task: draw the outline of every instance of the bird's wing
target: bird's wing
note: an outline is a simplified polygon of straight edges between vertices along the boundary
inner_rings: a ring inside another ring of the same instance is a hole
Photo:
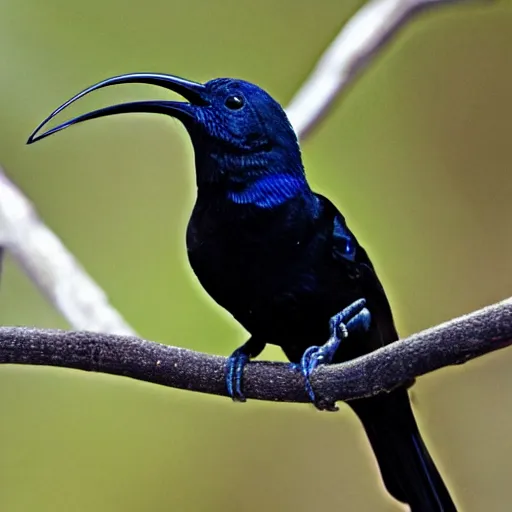
[[[322,198],[325,213],[332,216],[332,253],[335,260],[344,265],[345,271],[352,275],[359,283],[363,297],[367,300],[367,305],[379,332],[379,346],[398,340],[398,335],[394,323],[390,306],[383,287],[377,275],[374,267],[365,249],[360,245],[355,236],[348,227],[344,217],[329,200]]]

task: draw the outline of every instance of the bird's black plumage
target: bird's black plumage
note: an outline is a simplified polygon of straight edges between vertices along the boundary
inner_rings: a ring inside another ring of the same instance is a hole
[[[65,104],[40,125],[28,142],[33,142],[70,125],[87,119],[125,112],[162,112],[180,119],[190,134],[195,151],[197,198],[187,230],[187,247],[190,263],[201,284],[214,300],[233,315],[252,336],[238,352],[250,357],[257,356],[268,342],[280,346],[290,361],[298,364],[310,345],[323,345],[330,336],[329,319],[363,297],[370,314],[366,328],[351,331],[334,355],[333,362],[341,362],[369,352],[398,339],[389,303],[369,257],[347,226],[344,217],[328,199],[312,191],[307,183],[296,136],[282,108],[261,88],[240,80],[220,78],[201,85],[168,75],[154,75],[145,73],[114,77],[88,89]],[[386,488],[397,499],[409,504],[413,512],[454,511],[455,506],[420,436],[405,387],[390,393],[353,401],[349,404],[361,420],[377,459]],[[190,102],[158,101],[140,102],[110,107],[81,116],[40,135],[40,127],[63,108],[92,90],[115,83],[142,82],[166,87],[183,95]]]
[[[311,344],[322,345],[329,336],[329,318],[359,298],[365,296],[372,318],[369,331],[352,333],[340,347],[332,362],[342,362],[371,351],[398,339],[389,305],[380,282],[366,253],[353,237],[355,257],[353,261],[345,257],[345,240],[335,236],[335,221],[345,224],[344,219],[331,202],[319,195],[309,192],[264,213],[265,221],[249,209],[246,216],[220,208],[211,209],[198,199],[189,225],[187,240],[190,262],[202,285],[217,302],[229,311],[251,334],[250,345],[251,357],[257,356],[267,342],[280,346],[290,361],[299,363],[303,353]],[[409,504],[413,512],[452,511],[456,508],[423,442],[411,409],[407,389],[401,388],[390,393],[348,403],[361,420],[378,461],[383,480],[389,492],[397,499]],[[230,218],[229,222],[223,223],[222,218]]]

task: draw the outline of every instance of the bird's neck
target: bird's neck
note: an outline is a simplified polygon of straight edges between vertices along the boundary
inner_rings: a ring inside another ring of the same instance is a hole
[[[198,194],[205,196],[216,196],[216,199],[239,205],[250,205],[264,209],[276,207],[297,196],[312,194],[306,179],[301,160],[291,159],[286,161],[264,153],[231,155],[210,153],[209,158],[196,162]]]
[[[270,172],[249,180],[235,181],[231,182],[228,187],[226,196],[228,200],[236,204],[242,204],[253,205],[257,207],[266,209],[276,207],[308,190],[309,188],[306,182],[299,176],[292,174]]]

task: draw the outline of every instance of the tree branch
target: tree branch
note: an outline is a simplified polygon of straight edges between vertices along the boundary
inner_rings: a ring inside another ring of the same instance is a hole
[[[171,387],[212,394],[227,396],[225,385],[225,357],[214,356],[131,337],[85,332],[75,332],[9,327],[2,327],[0,331],[0,363],[40,365],[72,368],[124,376]],[[448,365],[462,364],[469,360],[512,344],[512,297],[502,302],[403,339],[357,359],[341,364],[324,366],[315,371],[312,380],[316,391],[328,400],[351,400],[391,390],[410,381],[414,378]],[[247,397],[251,399],[293,402],[309,402],[301,375],[285,363],[255,362],[245,367],[244,386]]]
[[[121,334],[135,334],[133,330],[109,303],[106,295],[81,266],[52,231],[43,224],[30,203],[0,168],[0,245],[7,248],[28,274],[32,280],[62,314],[73,328]],[[321,58],[313,72],[288,106],[288,115],[299,136],[304,138],[332,105],[336,96],[350,85],[356,76],[378,51],[405,23],[410,15],[422,8],[435,4],[450,3],[455,0],[371,0],[363,6],[345,26]]]
[[[427,8],[437,4],[450,4],[460,0],[370,0],[345,25],[321,57],[313,71],[295,95],[287,108],[287,114],[299,138],[304,139],[330,109],[338,95],[348,87],[386,44],[410,19],[414,15]]]
[[[131,335],[135,334],[134,330],[126,323],[120,314],[109,304],[105,293],[89,276],[57,237],[40,219],[29,201],[17,187],[11,182],[0,167],[0,245],[9,250],[33,281],[74,328],[87,330]]]

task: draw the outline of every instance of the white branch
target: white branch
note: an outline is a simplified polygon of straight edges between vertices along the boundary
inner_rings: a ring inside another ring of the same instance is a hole
[[[58,238],[41,220],[28,200],[15,185],[11,182],[0,167],[0,241],[2,246],[9,250],[34,282],[75,329],[89,330],[114,334],[135,335],[134,331],[111,305],[102,289],[91,279]]]
[[[417,11],[435,4],[449,4],[455,0],[372,0],[365,4],[342,29],[321,57],[312,73],[292,99],[287,109],[287,114],[299,138],[304,139],[316,125],[331,106],[336,97],[352,83],[359,73],[388,41]]]

